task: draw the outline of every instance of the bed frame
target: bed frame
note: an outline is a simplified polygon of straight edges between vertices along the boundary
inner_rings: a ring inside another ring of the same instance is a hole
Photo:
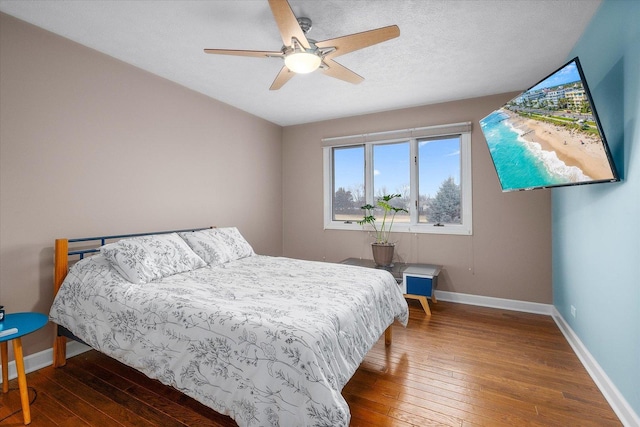
[[[115,241],[125,238],[136,237],[158,234],[165,234],[181,232],[198,231],[214,228],[213,227],[142,233],[67,239],[62,238],[55,240],[54,254],[54,287],[53,297],[57,294],[69,270],[70,257],[77,258],[72,261],[82,260],[85,256],[100,252],[99,248],[108,242]],[[65,328],[56,324],[56,333],[53,346],[53,367],[63,367],[66,363],[66,350],[67,338],[82,342],[82,341]],[[392,325],[385,330],[385,345],[390,345],[392,341]],[[69,249],[71,243],[75,248]]]
[[[83,259],[87,255],[99,253],[99,248],[109,242],[116,241],[125,238],[137,237],[158,234],[167,234],[181,232],[198,231],[213,228],[215,227],[204,227],[198,228],[131,234],[90,237],[70,239],[56,239],[54,249],[54,286],[53,293],[54,297],[58,292],[68,272],[71,256],[73,262]],[[66,363],[66,349],[67,337],[82,343],[82,341],[65,328],[56,324],[56,334],[54,339],[53,352],[53,367],[63,367]],[[69,249],[70,244],[75,248]]]

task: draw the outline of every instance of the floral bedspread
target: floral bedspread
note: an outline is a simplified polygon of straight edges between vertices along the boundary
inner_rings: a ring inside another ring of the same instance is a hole
[[[158,380],[179,390],[221,413],[229,415],[241,426],[348,426],[350,419],[349,407],[340,392],[354,373],[366,354],[395,319],[406,325],[408,314],[407,305],[393,277],[386,271],[343,265],[255,255],[214,267],[205,267],[142,284],[128,283],[100,254],[75,263],[54,301],[49,315],[52,321],[65,327],[94,348]]]

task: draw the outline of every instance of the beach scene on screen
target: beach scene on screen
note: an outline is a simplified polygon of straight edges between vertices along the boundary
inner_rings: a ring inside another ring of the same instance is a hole
[[[593,115],[592,108],[575,62],[574,60],[532,88],[514,98],[502,107],[480,121],[503,191],[508,191],[615,179],[601,134]]]

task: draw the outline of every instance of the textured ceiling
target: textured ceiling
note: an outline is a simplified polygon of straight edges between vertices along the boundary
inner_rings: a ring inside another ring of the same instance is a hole
[[[278,91],[269,91],[269,87],[282,66],[281,58],[252,58],[203,54],[203,48],[279,50],[282,43],[278,30],[266,0],[160,1],[30,0],[0,0],[0,11],[31,23],[265,119],[283,126],[526,89],[563,64],[599,5],[601,0],[310,0],[289,0],[294,14],[311,18],[313,22],[308,38],[322,40],[394,24],[400,27],[400,37],[341,57],[336,60],[365,78],[363,83],[354,85],[317,73],[296,76]]]

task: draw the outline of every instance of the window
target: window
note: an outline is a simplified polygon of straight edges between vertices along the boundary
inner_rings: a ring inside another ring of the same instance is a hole
[[[410,198],[410,143],[408,141],[373,145],[373,187],[374,201],[383,196],[389,194],[401,194],[400,198],[394,199],[391,202],[392,206],[409,210]],[[400,211],[395,218],[395,224],[403,223],[409,223],[409,214]],[[381,209],[375,209],[374,216],[380,215]],[[362,217],[363,212],[360,208],[360,216]]]
[[[430,224],[461,224],[461,174],[461,136],[418,140],[418,162],[419,166],[418,181],[418,222]]]
[[[394,232],[432,233],[443,234],[471,234],[471,123],[460,124],[324,139],[325,203],[325,228],[359,230],[363,228],[356,223],[363,217],[364,212],[360,207],[368,203],[374,205],[378,198],[386,194],[400,194],[393,202],[398,207],[406,209],[408,213],[400,213],[395,217]]]
[[[366,204],[364,192],[365,165],[364,146],[360,145],[349,147],[337,147],[333,149],[333,162],[332,221],[357,221],[362,216],[360,206]]]

